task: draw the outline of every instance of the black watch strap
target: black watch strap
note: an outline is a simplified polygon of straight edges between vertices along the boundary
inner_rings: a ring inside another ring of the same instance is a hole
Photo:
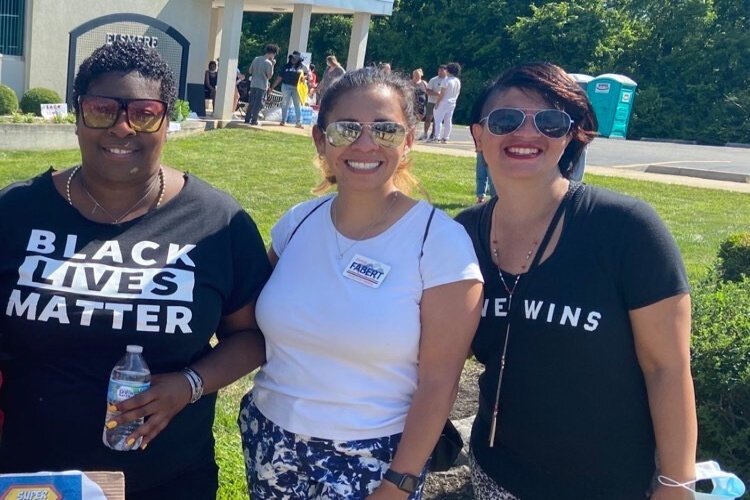
[[[383,477],[384,479],[396,485],[401,490],[410,494],[416,492],[419,484],[419,477],[406,473],[398,473],[388,468]]]

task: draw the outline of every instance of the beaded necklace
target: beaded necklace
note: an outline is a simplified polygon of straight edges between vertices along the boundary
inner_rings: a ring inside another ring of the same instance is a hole
[[[87,189],[82,178],[80,183],[83,190],[94,206],[91,212],[93,214],[99,209],[112,220],[112,224],[118,224],[144,202],[151,194],[155,184],[152,184],[144,195],[132,206],[119,216],[116,217],[103,206]],[[163,166],[160,165],[158,174],[159,182],[159,192],[155,208],[159,208],[163,200],[166,185]],[[66,183],[66,199],[69,204],[75,208],[71,196],[71,183],[73,178],[81,168],[81,165],[76,166],[68,177]]]

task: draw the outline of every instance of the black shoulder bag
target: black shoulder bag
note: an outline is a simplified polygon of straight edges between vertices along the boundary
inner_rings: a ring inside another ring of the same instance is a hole
[[[464,444],[461,436],[449,418],[446,423],[431,455],[429,462],[429,470],[432,472],[440,472],[449,470],[453,465],[461,452]],[[436,209],[433,207],[427,222],[422,242],[422,246],[420,254],[420,261],[424,251],[424,245],[426,241],[431,223]]]

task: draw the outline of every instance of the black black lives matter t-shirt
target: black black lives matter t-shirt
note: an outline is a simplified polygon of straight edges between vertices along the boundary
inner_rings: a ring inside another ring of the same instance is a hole
[[[457,216],[472,238],[485,280],[483,314],[472,347],[478,361],[487,367],[480,379],[480,410],[472,432],[471,447],[480,466],[502,486],[523,499],[597,499],[618,500],[644,498],[654,471],[655,444],[644,379],[636,357],[629,311],[690,290],[677,245],[656,214],[646,203],[601,189],[584,186],[575,193],[569,203],[559,243],[547,260],[521,277],[509,312],[508,294],[501,283],[488,247],[491,219],[496,200],[466,210]],[[510,334],[494,448],[488,446],[490,421],[497,386],[499,362],[508,321]]]
[[[145,359],[154,374],[178,371],[210,351],[209,341],[222,318],[254,300],[271,271],[263,243],[252,219],[229,196],[188,175],[183,189],[174,199],[140,218],[117,225],[101,224],[86,220],[58,194],[53,185],[51,171],[29,181],[11,185],[0,192],[0,325],[2,348],[11,358],[1,364],[6,383],[0,392],[0,406],[7,417],[0,447],[0,472],[72,469],[91,470],[124,470],[129,493],[168,481],[189,468],[213,463],[213,424],[215,395],[208,396],[181,411],[144,452],[111,451],[101,443],[109,373],[129,344],[143,345]]]

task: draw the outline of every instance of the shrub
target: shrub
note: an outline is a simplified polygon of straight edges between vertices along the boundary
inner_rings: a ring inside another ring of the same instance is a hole
[[[32,113],[38,116],[41,116],[41,111],[40,104],[46,104],[59,103],[63,102],[59,95],[55,91],[40,87],[29,89],[24,95],[20,104],[21,110],[25,113]]]
[[[720,245],[718,254],[719,262],[718,266],[722,279],[726,281],[739,281],[743,274],[750,277],[750,232],[732,234],[724,241]]]
[[[174,106],[170,116],[170,120],[178,122],[185,120],[189,116],[190,110],[189,104],[186,100],[177,99]]]
[[[712,275],[693,288],[693,327],[692,368],[696,392],[699,427],[699,460],[716,459],[725,470],[730,470],[745,480],[750,479],[750,278],[746,277],[736,282],[722,282],[716,270]]]
[[[5,85],[0,84],[0,115],[9,115],[15,113],[18,109],[18,100],[16,95],[14,91],[9,87]]]

